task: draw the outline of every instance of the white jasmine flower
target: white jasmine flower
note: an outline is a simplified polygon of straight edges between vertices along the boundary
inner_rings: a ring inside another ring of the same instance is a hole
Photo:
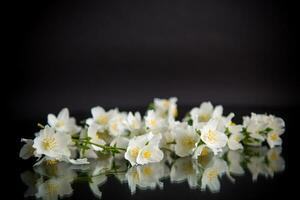
[[[163,153],[159,148],[159,144],[161,139],[161,135],[160,134],[158,135],[154,135],[148,143],[148,144],[143,147],[140,151],[137,157],[136,161],[137,163],[142,165],[144,164],[156,162],[160,162],[163,158]]]
[[[125,127],[124,122],[126,118],[126,115],[123,113],[119,113],[117,114],[116,114],[109,120],[108,125],[109,134],[114,137],[119,136],[125,133]]]
[[[197,147],[194,152],[192,158],[194,159],[198,159],[199,157],[203,157],[208,155],[210,152],[211,151],[209,147],[205,144],[202,144],[198,146]]]
[[[118,113],[118,111],[117,109],[113,110],[109,110],[107,113],[102,107],[98,106],[91,109],[92,117],[92,118],[87,119],[86,122],[89,125],[93,124],[97,125],[97,128],[99,131],[103,131],[107,128],[109,120],[117,113]]]
[[[282,140],[280,137],[284,132],[284,128],[285,124],[283,120],[274,116],[270,115],[268,118],[268,125],[267,125],[271,130],[267,135],[267,141],[270,147],[272,148],[276,146],[281,146],[282,144]]]
[[[137,112],[133,115],[132,111],[131,113],[130,111],[125,121],[124,122],[125,125],[128,130],[132,132],[137,132],[141,130],[142,128],[142,124],[143,126],[141,116],[139,112]]]
[[[150,131],[150,133],[144,135],[133,137],[129,142],[127,150],[125,154],[125,159],[126,159],[132,164],[130,165],[140,164],[144,164],[161,161],[163,158],[163,153],[159,148],[159,143],[161,138],[160,134],[153,135]]]
[[[253,145],[257,145],[256,144],[260,145],[265,139],[265,138],[261,133],[261,131],[265,130],[267,127],[267,122],[266,115],[261,115],[253,113],[251,113],[251,117],[243,117],[243,125],[250,134],[250,137],[254,138],[257,142],[258,143],[253,143]],[[249,145],[251,145],[250,143]]]
[[[34,140],[33,144],[33,148],[35,148],[37,154],[45,155],[52,158],[60,160],[64,157],[70,157],[71,153],[69,147],[72,143],[71,136],[65,133],[61,132],[55,132],[55,130],[54,129],[49,127],[50,126],[46,126],[43,130],[40,131],[38,135]]]
[[[33,156],[34,156],[35,150],[32,145],[33,145],[33,140],[29,139],[21,139],[22,142],[26,142],[25,143],[21,149],[19,154],[19,158],[20,157],[23,159],[28,159]]]
[[[156,133],[162,132],[166,130],[167,126],[166,120],[164,119],[157,113],[152,110],[149,110],[147,113],[146,117],[145,115],[145,124],[146,126],[151,132]]]
[[[243,144],[242,146],[241,141],[244,137],[242,133],[241,135],[241,132],[243,128],[241,125],[232,125],[228,127],[228,129],[231,134],[229,137],[228,142],[228,146],[230,150],[234,150],[243,149]]]
[[[212,118],[213,118],[217,117],[222,116],[223,111],[223,107],[219,105],[214,108],[211,102],[203,102],[198,109],[198,107],[192,109],[190,112],[192,120],[196,122],[207,122]]]
[[[176,144],[175,145],[175,151],[176,155],[181,156],[179,157],[184,157],[192,154],[195,149],[196,148],[200,138],[199,136],[194,130],[191,126],[189,126],[185,123],[181,123],[177,125],[177,126],[173,128],[172,133],[174,135]]]
[[[281,146],[282,144],[282,139],[281,139],[279,134],[275,132],[271,131],[273,132],[269,132],[267,136],[267,141],[271,149],[272,148],[276,146]]]
[[[219,177],[225,173],[228,169],[228,167],[225,161],[214,157],[214,158],[208,167],[204,170],[203,175],[201,181],[201,189],[204,190],[205,190],[207,186],[211,192],[217,192],[220,190],[220,186]]]
[[[88,128],[87,135],[91,138],[91,142],[96,144],[98,144],[96,145],[91,144],[93,145],[91,145],[94,150],[97,151],[101,151],[104,149],[102,148],[98,146],[96,146],[99,145],[104,145],[106,144],[105,140],[105,136],[106,137],[104,132],[100,132],[98,131],[98,127],[95,123],[91,124]]]
[[[59,113],[57,117],[53,114],[49,114],[48,117],[48,124],[56,130],[59,131],[72,134],[80,131],[80,127],[77,127],[75,118],[69,116],[69,112],[68,108],[63,108]]]
[[[115,146],[119,148],[127,149],[129,141],[129,139],[125,137],[121,136],[117,136],[119,137],[114,138],[110,144],[110,146]],[[122,152],[120,153],[115,155],[115,157],[119,158],[123,158],[124,157],[124,153]]]
[[[155,98],[154,100],[155,112],[159,113],[162,117],[166,116],[171,117],[176,117],[178,113],[177,112],[177,104],[176,106],[177,98],[175,97],[174,97],[167,99],[163,99]]]
[[[201,129],[201,139],[207,146],[213,150],[214,154],[216,154],[221,151],[222,151],[222,148],[226,146],[228,138],[227,137],[225,134],[226,133],[221,132],[218,130],[217,129],[219,121],[220,120],[212,119]]]

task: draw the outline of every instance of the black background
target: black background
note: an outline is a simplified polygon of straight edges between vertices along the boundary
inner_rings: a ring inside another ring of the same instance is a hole
[[[47,113],[57,113],[62,107],[68,107],[74,116],[89,117],[90,108],[96,105],[100,105],[106,108],[119,107],[123,109],[144,110],[146,105],[155,97],[163,97],[178,96],[180,106],[187,108],[198,105],[203,101],[209,100],[216,104],[224,104],[226,113],[236,111],[239,116],[248,114],[252,111],[279,114],[287,123],[287,133],[284,137],[284,153],[287,164],[286,171],[269,186],[263,181],[249,189],[243,187],[227,190],[227,196],[223,193],[213,198],[225,198],[237,191],[236,198],[245,197],[257,199],[261,196],[267,197],[283,195],[291,192],[291,188],[285,188],[291,168],[296,165],[291,164],[293,153],[297,152],[297,136],[297,113],[299,102],[297,73],[292,69],[291,56],[292,29],[290,16],[291,6],[288,1],[247,0],[243,1],[181,1],[177,0],[167,1],[54,1],[32,1],[12,2],[10,13],[7,17],[9,25],[9,52],[12,56],[9,66],[11,78],[4,86],[8,95],[8,106],[10,122],[7,127],[16,147],[8,169],[14,168],[14,177],[17,199],[22,198],[25,187],[20,181],[19,174],[34,162],[21,161],[18,157],[21,137],[32,137],[34,132],[38,130],[36,122],[45,123]],[[183,186],[170,186],[167,195],[171,195],[173,190],[186,191]],[[159,198],[159,193],[149,193],[145,196]],[[118,186],[106,186],[108,191],[115,191]],[[11,148],[10,143],[6,143],[4,148]],[[111,192],[111,196],[121,194]],[[143,194],[135,198],[145,198]],[[197,193],[191,192],[189,198]],[[77,193],[81,198],[86,195]],[[11,181],[11,175],[7,173],[8,177]]]
[[[287,1],[178,1],[51,1],[27,1],[16,4],[10,17],[12,32],[13,60],[13,81],[16,85],[10,93],[10,114],[16,119],[39,117],[50,112],[57,112],[63,107],[69,107],[72,112],[86,112],[93,106],[116,107],[146,106],[154,97],[178,96],[180,105],[198,105],[205,100],[226,105],[249,106],[299,106],[299,98],[296,92],[298,82],[296,73],[292,73],[292,65],[289,61],[291,30],[289,23],[289,5]]]

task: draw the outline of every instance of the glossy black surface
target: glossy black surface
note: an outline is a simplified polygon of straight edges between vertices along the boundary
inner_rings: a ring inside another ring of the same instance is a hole
[[[157,187],[153,190],[150,189],[142,190],[138,187],[136,191],[132,196],[128,183],[122,183],[113,175],[108,175],[107,181],[99,187],[102,194],[102,199],[164,199],[168,198],[177,199],[258,199],[282,196],[287,192],[291,192],[291,188],[289,185],[289,175],[291,166],[290,159],[292,159],[294,147],[293,148],[291,139],[294,133],[295,123],[295,108],[237,108],[239,107],[231,108],[225,107],[225,113],[231,111],[235,112],[236,116],[234,119],[238,122],[242,120],[240,116],[250,114],[251,111],[259,113],[267,113],[274,114],[283,118],[286,123],[286,131],[283,136],[283,143],[281,156],[284,160],[284,167],[278,172],[274,173],[273,179],[269,174],[266,178],[263,174],[259,175],[256,181],[253,181],[253,177],[249,170],[245,167],[245,174],[240,176],[232,175],[235,180],[235,184],[224,174],[220,180],[221,186],[219,192],[212,193],[208,190],[204,191],[198,188],[191,188],[186,179],[179,183],[174,183],[169,177],[161,179],[163,183],[163,188]],[[22,199],[28,187],[24,183],[21,178],[33,172],[33,168],[34,160],[22,160],[17,158],[19,150],[22,144],[18,141],[22,137],[33,137],[33,133],[39,129],[35,126],[37,122],[45,122],[45,117],[38,120],[19,121],[14,139],[16,144],[15,153],[14,178],[16,185],[16,194],[18,199]],[[87,180],[74,180],[71,185],[72,191],[72,195],[65,199],[96,199],[90,188]],[[179,112],[182,114],[192,107],[187,107],[181,108],[179,104]],[[77,115],[79,119],[83,119],[89,116],[89,113],[84,113],[84,115],[80,114]],[[172,171],[172,165],[168,164],[167,168]],[[40,176],[42,170],[34,170],[41,171],[34,176]],[[77,169],[78,176],[85,176],[84,173],[78,173]],[[128,109],[131,110],[138,110],[136,109]],[[32,196],[27,199],[32,199]]]

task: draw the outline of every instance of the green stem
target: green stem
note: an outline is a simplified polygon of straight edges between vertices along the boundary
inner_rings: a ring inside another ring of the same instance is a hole
[[[76,137],[72,137],[73,142],[74,141],[78,141],[76,142],[87,144],[94,145],[98,147],[103,148],[104,151],[126,151],[126,149],[118,147],[103,145],[102,145],[92,142],[87,138],[85,138],[81,139]]]

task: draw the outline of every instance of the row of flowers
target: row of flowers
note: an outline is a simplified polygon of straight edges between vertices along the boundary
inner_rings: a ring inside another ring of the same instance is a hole
[[[221,185],[221,177],[226,176],[230,181],[234,183],[238,180],[237,176],[247,175],[246,171],[250,172],[253,181],[257,180],[258,176],[263,176],[267,178],[272,178],[275,173],[283,171],[285,167],[284,159],[281,156],[281,147],[270,148],[264,147],[246,147],[244,151],[240,150],[234,151],[228,149],[215,156],[212,151],[202,155],[195,159],[188,157],[180,158],[176,156],[170,151],[165,151],[163,160],[156,163],[150,163],[143,165],[138,165],[130,167],[125,159],[121,157],[114,157],[108,154],[103,154],[96,159],[91,159],[89,165],[73,165],[69,163],[49,160],[33,168],[33,171],[26,171],[21,174],[21,178],[28,188],[24,195],[26,197],[32,196],[37,198],[48,199],[56,199],[71,196],[73,192],[72,185],[74,182],[83,181],[88,182],[90,188],[95,197],[101,198],[102,194],[100,187],[107,181],[108,175],[113,176],[123,183],[127,183],[132,195],[136,192],[137,188],[142,189],[163,189],[166,178],[169,178],[171,183],[180,183],[186,181],[191,189],[199,189],[202,191],[210,190],[212,192],[219,192]]]
[[[163,160],[165,155],[163,150],[167,150],[179,157],[191,157],[195,159],[210,152],[216,155],[220,154],[227,150],[242,150],[246,146],[260,146],[266,142],[271,148],[282,145],[282,139],[279,137],[284,133],[285,127],[284,121],[280,118],[272,115],[251,113],[251,116],[244,116],[242,124],[237,124],[233,121],[234,113],[225,116],[221,104],[215,107],[209,102],[204,102],[198,107],[191,109],[181,121],[176,118],[178,113],[177,106],[177,98],[173,98],[167,99],[154,99],[143,118],[139,112],[122,112],[116,109],[106,111],[102,107],[98,106],[91,109],[91,118],[85,119],[83,126],[77,126],[75,118],[69,116],[69,111],[66,107],[58,113],[57,117],[53,114],[49,114],[47,120],[47,125],[38,124],[41,130],[35,134],[35,139],[21,139],[25,143],[20,152],[20,156],[25,159],[29,158],[33,156],[38,158],[37,165],[45,161],[63,161],[75,164],[88,164],[90,158],[96,158],[103,154],[107,154],[126,159],[132,166],[137,165],[144,165],[150,163],[157,163]]]

